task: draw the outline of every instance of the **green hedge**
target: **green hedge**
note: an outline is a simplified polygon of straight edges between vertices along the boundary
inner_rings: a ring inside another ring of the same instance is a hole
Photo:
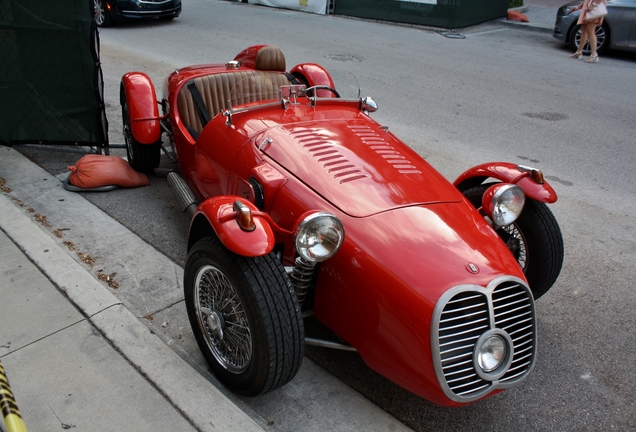
[[[523,6],[523,0],[510,0],[509,3],[509,8],[513,8]]]

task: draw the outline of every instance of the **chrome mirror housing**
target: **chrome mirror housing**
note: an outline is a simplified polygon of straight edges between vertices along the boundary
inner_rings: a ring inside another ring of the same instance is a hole
[[[361,110],[368,114],[369,113],[377,111],[378,107],[376,102],[375,102],[373,98],[367,96],[367,97],[362,98],[361,103]]]

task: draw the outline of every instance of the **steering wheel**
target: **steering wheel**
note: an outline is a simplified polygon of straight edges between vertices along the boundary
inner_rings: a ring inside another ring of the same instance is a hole
[[[314,85],[316,86],[309,87],[305,90],[308,95],[311,91],[313,97],[314,93],[315,95],[314,91],[317,90],[322,89],[327,90],[333,93],[337,98],[341,97],[339,93],[333,88],[325,85]]]

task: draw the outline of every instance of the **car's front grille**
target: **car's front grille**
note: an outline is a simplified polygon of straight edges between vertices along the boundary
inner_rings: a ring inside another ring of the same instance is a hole
[[[441,298],[436,307],[431,332],[431,339],[434,356],[435,367],[441,387],[450,399],[460,402],[469,402],[482,397],[495,389],[510,387],[526,377],[534,364],[536,348],[536,330],[533,299],[529,289],[521,280],[514,278],[498,278],[486,288],[474,286],[463,286],[452,289]],[[512,346],[511,358],[506,370],[492,376],[479,370],[475,358],[475,351],[478,340],[484,333],[494,330],[508,336]]]

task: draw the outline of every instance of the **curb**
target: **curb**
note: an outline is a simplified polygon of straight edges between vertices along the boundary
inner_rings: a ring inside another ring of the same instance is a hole
[[[144,325],[112,294],[47,234],[4,193],[0,193],[0,228],[68,298],[102,334],[130,363],[141,374],[197,428],[202,431],[225,431],[229,430],[256,431],[265,430],[205,379]]]

